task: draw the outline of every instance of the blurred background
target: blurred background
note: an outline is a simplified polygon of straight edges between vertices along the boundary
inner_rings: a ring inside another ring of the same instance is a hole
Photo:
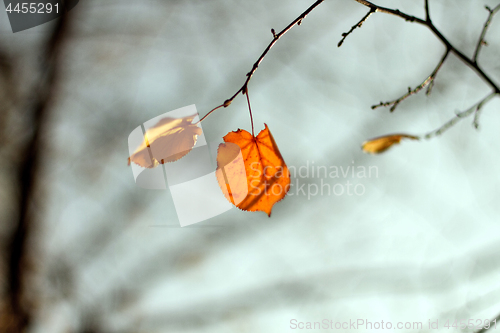
[[[404,101],[393,113],[383,108],[372,110],[371,105],[397,98],[420,83],[433,71],[445,49],[427,28],[384,14],[375,14],[337,49],[338,40],[367,12],[366,7],[349,0],[327,0],[276,44],[259,67],[249,86],[256,132],[268,125],[288,166],[297,168],[308,165],[378,170],[370,176],[351,175],[325,179],[297,174],[293,181],[305,185],[306,194],[295,193],[274,206],[271,219],[263,213],[247,213],[235,209],[198,224],[180,229],[170,190],[159,191],[137,188],[128,161],[127,135],[143,122],[166,112],[195,103],[201,117],[239,90],[253,64],[272,39],[271,28],[280,31],[314,2],[309,0],[115,1],[81,1],[62,22],[56,21],[13,34],[5,10],[0,11],[0,239],[2,258],[0,269],[0,330],[7,332],[292,332],[291,322],[368,320],[374,322],[423,322],[424,326],[401,330],[409,332],[431,332],[427,322],[439,320],[441,331],[460,331],[443,327],[445,321],[494,319],[500,312],[500,229],[498,133],[500,98],[494,99],[482,109],[479,132],[468,117],[440,137],[428,141],[406,142],[379,156],[364,155],[359,147],[365,139],[389,133],[425,134],[482,99],[491,89],[472,71],[451,54],[438,75],[430,97],[423,92]],[[471,57],[488,13],[483,5],[497,6],[498,0],[431,0],[432,21],[456,47]],[[221,140],[227,132],[240,128],[251,131],[246,101],[241,95],[227,108],[218,110],[202,123],[207,141]],[[500,83],[500,17],[493,19],[479,62],[495,81]],[[331,185],[358,184],[358,194],[312,195],[310,190],[323,181]],[[378,0],[374,3],[424,17],[423,1]],[[362,327],[341,332],[373,331]]]

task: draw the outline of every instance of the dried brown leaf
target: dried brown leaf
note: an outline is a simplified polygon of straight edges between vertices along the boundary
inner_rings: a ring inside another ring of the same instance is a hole
[[[375,154],[379,154],[385,152],[395,144],[399,144],[401,140],[405,138],[413,140],[419,140],[419,137],[406,134],[393,134],[374,138],[366,141],[362,144],[362,148],[365,153]]]

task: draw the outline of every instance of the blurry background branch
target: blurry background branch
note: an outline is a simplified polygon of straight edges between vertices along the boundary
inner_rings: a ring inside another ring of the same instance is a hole
[[[0,147],[2,147],[6,141],[5,133],[6,133],[5,129],[7,121],[8,114],[11,108],[16,96],[14,77],[13,64],[13,60],[10,55],[0,49],[0,99],[3,103],[0,103]]]
[[[27,295],[30,288],[28,281],[30,271],[34,263],[30,258],[29,252],[32,248],[29,244],[30,238],[38,220],[34,210],[40,200],[38,182],[39,174],[42,161],[42,153],[45,147],[45,137],[47,130],[47,120],[55,99],[61,59],[62,47],[68,28],[69,15],[63,12],[62,16],[57,20],[52,33],[45,46],[44,55],[40,62],[39,82],[35,86],[32,93],[33,99],[24,112],[18,116],[22,117],[24,140],[16,151],[17,173],[16,177],[17,199],[15,215],[12,225],[12,234],[8,242],[7,253],[7,300],[4,305],[2,323],[2,332],[24,332],[29,328],[33,313],[33,308],[36,301]]]

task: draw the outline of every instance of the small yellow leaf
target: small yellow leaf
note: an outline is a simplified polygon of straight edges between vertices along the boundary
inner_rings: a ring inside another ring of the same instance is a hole
[[[160,164],[176,161],[190,152],[196,143],[198,135],[202,134],[202,129],[192,122],[196,115],[193,115],[181,118],[173,118],[167,117],[162,119],[155,125],[146,131],[143,142],[129,158],[129,163],[133,162],[140,166],[147,168],[153,168]]]
[[[419,137],[405,134],[393,134],[391,135],[387,135],[371,139],[366,141],[362,144],[362,148],[365,153],[376,154],[382,153],[389,149],[392,145],[397,144],[404,138],[414,140],[419,140]]]

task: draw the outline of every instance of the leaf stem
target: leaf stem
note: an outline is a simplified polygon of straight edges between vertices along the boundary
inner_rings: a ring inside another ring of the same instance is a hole
[[[200,123],[205,119],[212,113],[216,110],[222,107],[224,107],[224,104],[222,104],[214,108],[210,111],[197,122],[196,124]]]
[[[248,105],[249,112],[250,116],[252,132],[252,137],[256,138],[255,137],[254,130],[254,125],[252,112],[250,102],[248,91],[248,87],[247,86],[245,93]]]

